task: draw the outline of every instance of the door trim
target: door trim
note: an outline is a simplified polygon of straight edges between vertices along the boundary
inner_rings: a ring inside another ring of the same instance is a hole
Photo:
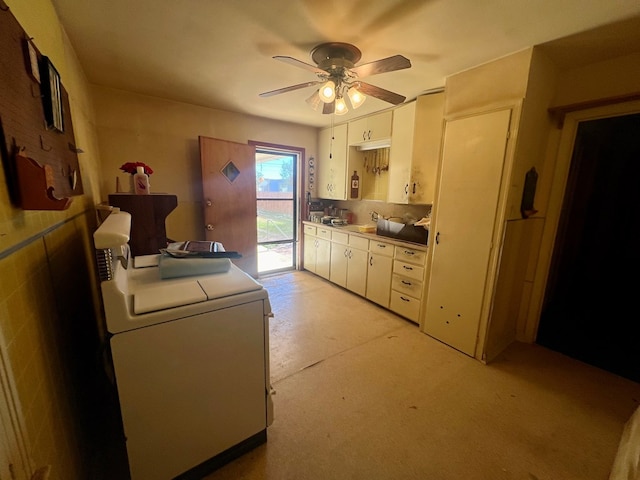
[[[305,209],[303,208],[303,180],[306,174],[306,152],[305,148],[287,145],[264,142],[253,140],[248,140],[248,144],[253,146],[257,149],[270,149],[297,154],[299,158],[299,164],[296,170],[296,189],[294,201],[295,219],[295,225],[296,229],[294,239],[296,255],[294,269],[301,270],[303,249],[300,239],[301,237],[300,233],[302,229],[302,216]]]
[[[580,122],[640,113],[640,101],[634,101],[571,112],[566,115],[558,143],[558,148],[552,175],[546,218],[544,224],[539,254],[534,277],[530,304],[521,340],[530,343],[535,343],[541,315],[551,262],[562,209],[578,126]]]

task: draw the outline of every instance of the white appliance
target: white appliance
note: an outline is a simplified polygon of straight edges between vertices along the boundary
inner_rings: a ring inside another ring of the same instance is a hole
[[[272,315],[267,291],[256,281],[231,263],[226,272],[161,280],[158,264],[159,255],[129,258],[128,244],[131,219],[129,213],[113,211],[94,233],[94,244],[97,252],[107,331],[111,334],[110,344],[132,480],[159,480],[179,478],[200,478],[219,466],[266,441],[266,432],[273,419],[269,367],[268,319]]]

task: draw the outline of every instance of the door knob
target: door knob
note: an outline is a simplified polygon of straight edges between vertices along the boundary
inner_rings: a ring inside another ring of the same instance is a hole
[[[212,231],[214,230],[214,226],[212,224],[208,224],[207,223],[206,228],[208,231]]]
[[[213,202],[209,199],[207,199],[206,204],[207,207],[211,207],[213,204]]]

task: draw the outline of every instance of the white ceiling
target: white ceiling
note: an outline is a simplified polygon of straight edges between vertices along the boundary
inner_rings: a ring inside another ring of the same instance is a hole
[[[365,81],[405,96],[409,100],[424,92],[443,86],[448,75],[528,47],[629,18],[640,18],[640,0],[268,0],[52,0],[90,82],[101,85],[213,108],[238,112],[314,126],[328,126],[332,117],[311,110],[304,100],[314,92],[312,87],[267,98],[258,97],[259,93],[317,79],[313,73],[272,59],[275,55],[289,56],[311,64],[310,50],[322,42],[349,42],[362,50],[362,64],[397,54],[410,58],[412,68],[368,77]],[[354,115],[353,109],[341,121],[386,108],[391,105],[370,97]]]

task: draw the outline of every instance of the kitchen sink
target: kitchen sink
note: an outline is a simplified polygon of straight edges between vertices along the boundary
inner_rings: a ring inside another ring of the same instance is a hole
[[[421,226],[418,227],[386,219],[378,218],[376,226],[376,234],[390,238],[426,245],[428,238],[428,231]]]

